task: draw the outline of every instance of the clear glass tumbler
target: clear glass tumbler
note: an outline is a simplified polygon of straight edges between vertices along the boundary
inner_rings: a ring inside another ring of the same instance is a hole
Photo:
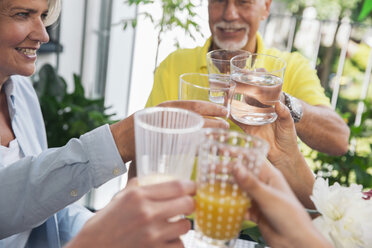
[[[262,125],[274,122],[277,117],[274,106],[277,101],[279,101],[282,88],[283,79],[286,66],[286,62],[281,58],[269,55],[261,54],[244,54],[236,56],[231,59],[231,80],[236,83],[236,87],[231,105],[231,114],[234,119],[242,123],[249,125]]]
[[[211,102],[226,107],[228,111],[226,118],[229,116],[230,106],[231,101],[235,87],[235,83],[230,81],[230,78],[223,75],[214,74],[212,75],[197,73],[188,73],[180,75],[179,100],[199,100]]]
[[[241,50],[231,50],[220,49],[216,50],[213,50],[207,53],[207,66],[208,74],[222,74],[229,75],[230,73],[230,60],[234,57],[238,55],[245,54],[251,54],[247,51]]]

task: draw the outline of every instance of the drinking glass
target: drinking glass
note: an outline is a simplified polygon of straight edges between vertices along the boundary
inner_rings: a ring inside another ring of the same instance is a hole
[[[227,108],[228,112],[226,119],[229,115],[231,101],[236,84],[233,82],[231,82],[229,77],[227,78],[223,75],[214,74],[212,75],[197,73],[187,73],[180,76],[179,96],[179,100],[199,100],[206,101],[221,105]]]
[[[248,125],[262,125],[274,122],[276,120],[277,116],[274,105],[279,100],[282,88],[283,79],[286,66],[286,62],[282,59],[274,56],[262,54],[241,54],[231,59],[231,80],[236,83],[236,87],[231,105],[231,115],[235,120]]]
[[[200,146],[199,151],[197,178],[196,211],[195,212],[195,229],[199,247],[233,247],[235,241],[239,234],[246,210],[251,206],[250,200],[245,193],[241,191],[232,174],[232,170],[236,167],[245,166],[257,175],[261,165],[264,161],[268,151],[268,144],[263,140],[256,137],[233,131],[218,129],[205,129],[205,139]]]
[[[140,185],[154,184],[176,179],[190,179],[196,152],[198,148],[200,140],[201,132],[204,122],[203,118],[199,115],[193,112],[187,110],[176,108],[153,107],[145,109],[135,113],[134,118],[135,130],[136,164],[138,180]]]
[[[213,50],[207,53],[207,66],[208,74],[224,74],[229,76],[230,74],[230,60],[235,56],[243,54],[250,54],[249,52],[242,50],[231,50],[219,49],[217,50]]]

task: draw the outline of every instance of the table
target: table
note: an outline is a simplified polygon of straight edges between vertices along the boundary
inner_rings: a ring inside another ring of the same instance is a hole
[[[196,248],[196,242],[194,238],[195,232],[194,230],[190,230],[187,234],[183,235],[182,238],[181,238],[184,244],[185,248]],[[234,248],[253,248],[264,247],[254,242],[246,240],[238,239],[236,243]]]

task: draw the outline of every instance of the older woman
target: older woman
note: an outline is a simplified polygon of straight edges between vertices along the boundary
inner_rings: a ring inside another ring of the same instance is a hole
[[[0,247],[59,247],[73,237],[92,214],[82,207],[72,205],[64,209],[63,208],[77,200],[92,188],[99,186],[108,180],[127,172],[124,163],[132,159],[134,155],[133,118],[129,117],[111,126],[105,125],[82,136],[78,139],[72,139],[62,148],[47,149],[47,145],[44,124],[37,97],[28,79],[24,77],[34,74],[37,52],[40,46],[49,40],[45,27],[55,21],[60,9],[60,0],[0,0],[0,135],[1,139],[0,154],[0,237]],[[160,216],[169,210],[171,204],[167,204],[147,220],[149,225],[161,227],[167,223],[166,218]],[[171,231],[173,240],[184,231],[185,222],[177,222]],[[213,115],[225,115],[223,108],[207,104],[203,106]],[[122,209],[135,216],[143,214],[141,207]],[[128,207],[141,200],[145,194],[137,194],[140,196],[128,199]],[[184,194],[174,194],[165,200],[181,198],[181,204]],[[172,240],[162,238],[159,247],[167,247],[166,243]],[[194,103],[182,104],[182,107],[193,109]],[[148,227],[144,226],[136,227],[137,231]]]

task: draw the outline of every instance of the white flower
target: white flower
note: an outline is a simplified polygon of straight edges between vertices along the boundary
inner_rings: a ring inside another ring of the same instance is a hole
[[[372,200],[363,200],[362,186],[353,184],[349,187],[344,187],[336,183],[332,186],[328,187],[328,180],[324,180],[323,178],[317,178],[316,182],[315,182],[311,198],[321,216],[317,217],[313,222],[319,231],[333,243],[337,248],[372,247]]]

